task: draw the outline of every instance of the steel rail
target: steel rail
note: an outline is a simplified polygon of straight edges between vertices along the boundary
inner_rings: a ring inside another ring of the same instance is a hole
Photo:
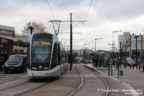
[[[77,88],[72,91],[72,92],[67,95],[68,96],[72,96],[76,94],[82,87],[84,85],[85,81],[83,74],[80,70],[77,70],[77,67],[76,69],[80,76],[81,80],[81,82]]]
[[[24,82],[16,85],[15,85],[1,89],[0,88],[0,92],[10,89],[18,87],[23,85],[29,82],[27,81]]]
[[[31,89],[20,93],[13,96],[20,96],[28,93],[35,90],[45,86],[49,83],[47,82],[44,83]]]
[[[109,83],[106,81],[108,80],[106,80],[101,76],[99,76],[96,72],[95,74],[99,79],[103,81],[106,87],[106,93],[105,91],[104,96],[109,96],[110,90],[109,92],[110,88]],[[85,67],[90,69],[93,70],[95,70],[89,67],[84,65]]]

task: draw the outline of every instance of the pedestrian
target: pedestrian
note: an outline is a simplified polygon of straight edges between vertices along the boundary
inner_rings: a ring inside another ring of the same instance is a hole
[[[99,67],[103,66],[102,65],[102,57],[100,55],[99,60]]]
[[[95,65],[96,60],[95,62],[95,57],[93,53],[92,56],[92,60],[94,67],[96,64]]]

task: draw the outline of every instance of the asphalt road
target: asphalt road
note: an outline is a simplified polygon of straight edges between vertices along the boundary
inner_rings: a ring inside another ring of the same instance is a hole
[[[57,79],[41,79],[31,80],[27,77],[26,73],[13,73],[5,74],[1,72],[0,73],[0,96],[66,96],[78,87],[81,82],[81,79],[79,73],[76,69],[81,70],[82,73],[85,79],[85,82],[83,86],[74,96],[104,96],[104,91],[102,91],[106,89],[106,87],[103,82],[103,81],[100,80],[96,74],[100,75],[101,76],[108,81],[108,82],[110,86],[110,90],[114,89],[121,90],[126,88],[123,86],[118,82],[107,77],[106,77],[99,73],[95,71],[89,69],[85,67],[81,64],[82,65],[75,65],[74,64],[73,69],[71,72],[69,69],[65,72],[61,78]],[[108,96],[128,96],[126,95],[124,93],[124,92],[110,92],[110,95]],[[131,95],[127,95],[129,96]]]

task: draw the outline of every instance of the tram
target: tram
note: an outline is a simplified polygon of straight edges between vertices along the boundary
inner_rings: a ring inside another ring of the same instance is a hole
[[[28,62],[27,75],[32,78],[49,77],[61,77],[62,73],[64,73],[67,68],[67,60],[66,51],[65,53],[64,49],[58,40],[58,38],[57,36],[53,34],[43,33],[36,33],[31,36],[29,47],[28,50]]]

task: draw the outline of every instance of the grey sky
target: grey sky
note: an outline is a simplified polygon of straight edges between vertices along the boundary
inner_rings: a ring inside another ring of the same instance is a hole
[[[74,35],[74,39],[77,39],[76,41],[75,42],[75,46],[80,46],[85,47],[94,48],[94,39],[98,37],[102,37],[104,39],[97,42],[97,45],[98,49],[110,49],[110,46],[108,46],[108,43],[111,43],[112,39],[112,31],[117,30],[122,30],[123,32],[128,31],[132,33],[143,33],[144,29],[144,8],[143,3],[144,5],[144,0],[92,0],[92,2],[87,19],[86,17],[90,0],[49,0],[50,5],[53,11],[54,15],[56,19],[67,20],[69,20],[69,13],[72,12],[73,14],[73,19],[78,20],[85,20],[89,21],[86,24],[74,23],[73,27],[75,32],[83,32],[83,34],[79,35]],[[0,0],[0,14],[1,12],[0,19],[1,25],[14,26],[16,30],[16,33],[21,34],[21,32],[24,26],[29,21],[33,21],[40,22],[46,26],[47,27],[47,31],[53,33],[52,25],[48,22],[49,20],[54,19],[52,15],[48,5],[47,0]],[[61,31],[69,31],[69,23],[62,23],[61,26]],[[69,35],[64,34],[59,37],[63,38],[63,42],[65,41],[66,45],[68,40]],[[118,33],[114,34],[116,44],[118,35],[123,33]],[[84,40],[79,41],[78,39],[86,39]],[[89,45],[84,45],[86,43]]]

